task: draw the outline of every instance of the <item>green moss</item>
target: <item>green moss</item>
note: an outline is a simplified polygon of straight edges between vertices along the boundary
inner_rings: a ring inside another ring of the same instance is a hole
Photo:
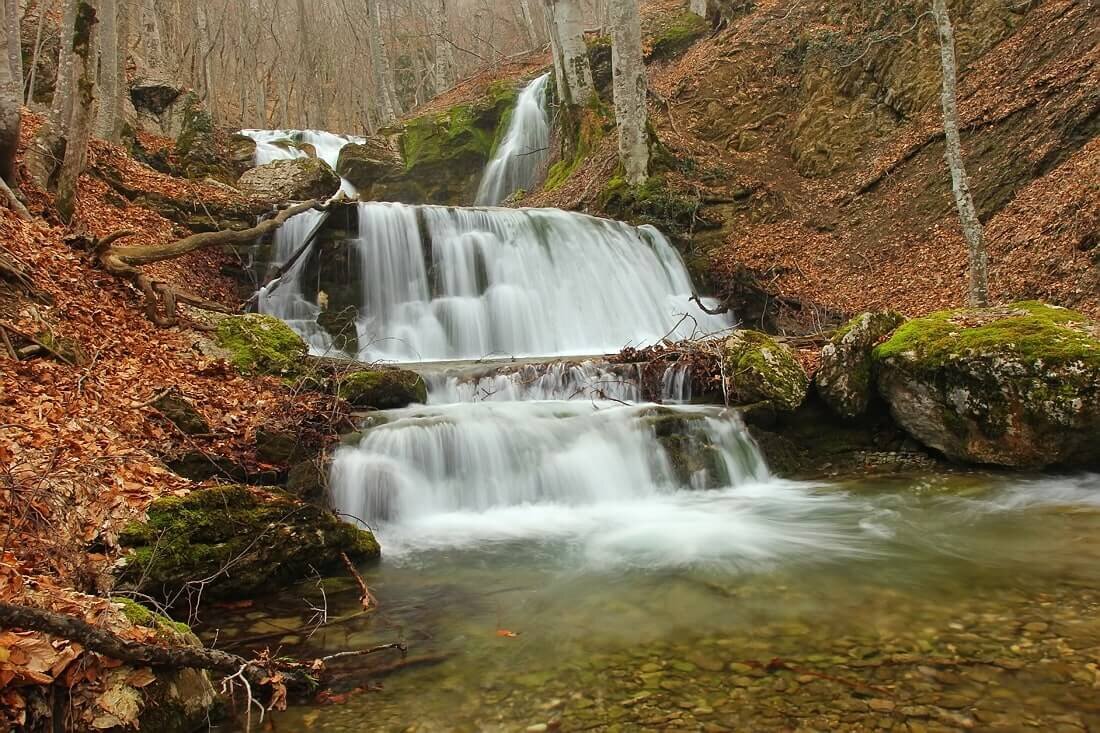
[[[543,188],[549,191],[560,187],[586,161],[593,150],[606,136],[613,123],[608,111],[597,97],[589,105],[575,110],[564,109],[559,116],[562,139],[559,160],[549,168]]]
[[[646,35],[645,40],[649,50],[646,56],[646,60],[670,59],[682,53],[707,32],[709,27],[706,20],[689,11],[685,10],[675,15],[661,17]]]
[[[779,410],[793,411],[802,404],[808,390],[808,377],[790,351],[766,334],[748,329],[737,330],[726,342],[723,351],[723,368],[729,394],[738,404],[769,403]]]
[[[292,376],[299,370],[308,350],[304,342],[292,329],[279,319],[263,314],[247,314],[226,318],[219,322],[215,335],[217,344],[229,352],[229,360],[238,370],[248,374],[262,373]]]
[[[115,596],[110,599],[114,605],[118,606],[129,621],[135,625],[155,629],[158,633],[168,636],[181,635],[189,638],[192,633],[190,628],[187,624],[175,621],[151,610],[127,597]]]
[[[413,403],[427,403],[427,389],[426,384],[420,375],[409,370],[395,369],[380,369],[356,371],[341,377],[337,389],[340,396],[356,407],[363,407],[383,410],[401,408]]]
[[[610,217],[636,224],[650,224],[665,232],[672,232],[690,229],[697,209],[697,203],[671,190],[661,176],[650,176],[641,186],[631,186],[620,176],[612,177],[599,195],[597,202],[600,209]]]
[[[323,570],[340,564],[340,552],[357,559],[379,556],[379,547],[371,534],[339,520],[327,511],[278,491],[260,495],[243,486],[221,486],[178,497],[165,497],[150,505],[147,522],[128,525],[120,535],[120,544],[128,549],[120,579],[147,593],[168,597],[189,583],[206,579],[205,594],[211,597],[245,596],[270,590],[310,574],[313,568]]]

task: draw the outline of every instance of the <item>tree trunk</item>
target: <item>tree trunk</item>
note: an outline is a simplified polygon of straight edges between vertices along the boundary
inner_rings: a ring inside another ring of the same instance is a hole
[[[388,76],[389,68],[385,53],[380,14],[380,8],[375,4],[377,0],[364,0],[364,6],[370,20],[370,29],[368,33],[369,50],[375,90],[375,105],[378,121],[381,126],[389,125],[395,121],[397,115],[393,105],[393,94],[389,91],[387,83],[392,86],[392,76]]]
[[[20,135],[22,90],[21,82],[13,76],[10,64],[5,60],[0,66],[0,178],[12,188],[17,188],[18,184],[16,173],[16,154]],[[11,10],[6,3],[2,8],[5,24],[10,26],[8,14]],[[9,57],[11,39],[10,34],[5,33],[3,41]]]
[[[531,49],[537,48],[540,44],[540,40],[538,34],[532,13],[529,0],[519,0],[519,6],[523,27],[527,41],[527,47]]]
[[[21,100],[24,78],[21,47],[21,27],[18,0],[3,0],[5,15],[4,24],[6,39],[7,62],[9,67],[9,73],[12,81],[20,91]]]
[[[702,18],[706,18],[707,14],[707,0],[690,0],[690,11]]]
[[[434,67],[433,72],[435,93],[440,94],[450,88],[455,78],[455,64],[453,51],[450,41],[450,34],[446,0],[437,0],[431,12],[432,16],[432,30],[434,49]]]
[[[387,97],[389,107],[395,119],[403,111],[396,94],[395,81],[390,58],[389,46],[386,37],[382,21],[381,4],[380,0],[375,0],[376,4],[374,16],[374,24],[377,35],[377,52],[380,59],[384,92]]]
[[[121,88],[120,72],[124,71],[124,64],[120,59],[125,53],[119,31],[119,11],[118,0],[100,0],[99,25],[100,54],[99,73],[99,102],[95,128],[96,137],[113,142],[119,141],[116,132],[120,127],[119,121]]]
[[[66,135],[72,103],[74,70],[74,54],[73,49],[75,17],[78,0],[63,0],[63,11],[60,32],[60,45],[57,76],[50,117],[62,138]]]
[[[952,188],[962,227],[963,234],[968,246],[969,264],[969,301],[971,306],[983,307],[988,305],[988,265],[981,224],[978,218],[964,164],[960,137],[956,95],[957,75],[953,30],[944,0],[933,0],[933,11],[939,35],[943,81],[941,98],[943,111],[946,146],[946,157],[952,180]]]
[[[588,103],[594,92],[592,78],[583,31],[583,17],[577,0],[544,0],[549,22],[557,88],[560,100],[567,105],[583,105]]]
[[[143,49],[147,65],[152,68],[162,68],[164,61],[159,18],[156,11],[155,0],[141,0],[140,18],[141,30],[141,45]]]
[[[203,97],[208,110],[214,110],[216,101],[216,97],[210,61],[212,47],[207,14],[202,2],[198,0],[195,5],[195,16],[198,33],[198,61],[200,77],[202,81]]]
[[[26,91],[24,96],[25,104],[31,104],[34,100],[34,92],[37,79],[37,70],[41,53],[43,32],[47,14],[53,7],[56,0],[51,0],[47,3],[43,3],[38,6],[38,14],[35,40],[28,79],[25,87]]]
[[[88,142],[94,117],[96,74],[97,14],[96,0],[77,0],[72,46],[78,74],[74,82],[75,96],[66,136],[67,142],[58,182],[56,206],[63,221],[71,224],[75,211],[77,182],[85,167]]]
[[[613,44],[612,49],[613,86],[620,159],[624,169],[625,180],[632,185],[640,185],[646,180],[648,173],[649,149],[648,143],[646,98],[647,80],[643,57],[638,0],[612,0],[609,10]]]

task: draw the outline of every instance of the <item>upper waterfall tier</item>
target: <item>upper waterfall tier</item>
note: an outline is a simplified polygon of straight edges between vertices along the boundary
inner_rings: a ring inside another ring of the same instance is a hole
[[[497,205],[519,190],[529,190],[538,178],[549,156],[550,123],[546,107],[546,90],[551,73],[547,72],[533,80],[520,94],[513,110],[508,129],[499,144],[493,158],[486,167],[475,201],[478,205]]]
[[[325,131],[311,130],[263,130],[245,129],[239,133],[256,141],[254,160],[255,166],[263,165],[277,160],[296,159],[310,156],[302,147],[311,145],[318,158],[324,161],[335,170],[341,149],[347,144],[365,142],[365,138],[347,135],[339,135]],[[355,188],[347,180],[342,180],[342,190],[351,197],[357,194]]]
[[[332,344],[316,321],[321,312],[355,306],[358,358],[365,361],[386,360],[404,362],[473,359],[489,356],[547,356],[609,353],[670,338],[700,337],[730,328],[731,318],[709,315],[691,301],[692,284],[679,254],[657,230],[553,209],[457,208],[362,202],[344,222],[326,223],[329,237],[287,272],[278,287],[270,287],[258,298],[261,310],[287,320],[319,351]],[[294,226],[280,232],[276,249],[293,252],[301,242],[286,242],[310,228]]]

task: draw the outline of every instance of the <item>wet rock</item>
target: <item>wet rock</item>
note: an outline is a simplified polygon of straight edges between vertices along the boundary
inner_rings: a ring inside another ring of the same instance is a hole
[[[1015,467],[1040,468],[1054,465],[1083,466],[1100,464],[1100,343],[1100,326],[1079,313],[1033,301],[989,308],[946,311],[908,322],[873,351],[877,386],[897,422],[916,439],[955,460]]]
[[[311,447],[305,444],[297,433],[262,427],[256,430],[255,439],[256,453],[260,460],[266,463],[283,466],[300,461],[310,452]]]
[[[357,355],[359,350],[357,325],[358,309],[354,306],[347,306],[342,308],[328,308],[322,311],[317,317],[317,324],[332,336],[334,347],[352,356]]]
[[[404,170],[399,153],[384,136],[368,137],[364,144],[348,144],[341,149],[336,168],[338,174],[353,184],[359,192],[361,197],[368,198],[372,196],[376,185],[394,181],[403,174]]]
[[[808,385],[808,378],[790,350],[767,335],[757,331],[743,329],[734,332],[725,343],[723,349],[723,369],[729,396],[737,404],[744,405],[765,402],[782,411],[793,411],[801,405],[806,396]]]
[[[838,331],[822,350],[820,367],[815,376],[815,385],[824,402],[841,417],[854,418],[865,413],[874,391],[872,376],[872,349],[883,339],[905,321],[900,314],[892,312],[863,313],[850,321]]]
[[[379,547],[371,533],[342,522],[322,508],[302,503],[288,494],[273,491],[257,492],[241,486],[222,486],[194,492],[183,497],[168,497],[157,500],[149,507],[147,522],[128,525],[120,535],[120,544],[127,550],[117,571],[122,585],[161,598],[171,598],[190,583],[204,581],[204,598],[246,597],[272,590],[311,574],[314,568],[322,571],[340,566],[340,552],[356,560],[379,557]]]
[[[320,502],[324,497],[327,490],[327,472],[326,465],[319,459],[315,458],[298,462],[290,468],[286,481],[286,487],[287,491],[307,501]]]
[[[228,145],[230,154],[230,160],[237,172],[238,177],[254,166],[255,154],[257,144],[253,138],[239,134],[234,134],[229,137]]]
[[[325,200],[336,194],[340,187],[340,178],[326,162],[317,158],[306,157],[288,160],[279,160],[247,170],[236,183],[240,190],[257,198],[274,203],[290,201]]]
[[[188,435],[195,435],[206,434],[210,432],[210,427],[204,416],[200,413],[192,402],[186,398],[178,388],[172,387],[169,391],[157,397],[152,406],[181,431]]]
[[[402,408],[414,403],[427,403],[427,389],[426,384],[420,375],[409,370],[395,369],[377,369],[352,372],[339,377],[337,390],[339,395],[355,407],[383,410]]]

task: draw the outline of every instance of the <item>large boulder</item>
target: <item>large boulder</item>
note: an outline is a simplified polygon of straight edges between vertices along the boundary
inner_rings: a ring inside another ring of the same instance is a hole
[[[286,376],[293,376],[299,372],[308,353],[308,348],[300,336],[281,320],[269,315],[251,313],[221,319],[216,327],[215,340],[221,354],[239,370],[247,374],[270,374]]]
[[[237,188],[258,198],[272,202],[305,201],[312,199],[328,199],[340,189],[340,179],[327,163],[317,158],[307,157],[287,160],[279,160],[247,170],[237,182]]]
[[[868,313],[859,315],[840,328],[830,341],[822,350],[820,367],[815,376],[815,382],[818,393],[829,407],[841,417],[854,418],[866,413],[874,389],[872,377],[872,350],[882,340],[904,322],[904,317],[894,312]]]
[[[807,375],[790,350],[764,333],[747,329],[734,331],[724,344],[722,365],[728,396],[732,403],[741,405],[766,404],[780,411],[792,411],[798,408],[805,399],[809,384]]]
[[[368,137],[364,144],[353,143],[346,145],[341,149],[336,168],[337,173],[356,187],[363,198],[372,196],[375,185],[392,181],[403,173],[403,167],[399,153],[385,137]]]
[[[970,462],[1029,468],[1100,464],[1100,325],[1079,313],[1032,301],[988,308],[945,311],[908,322],[872,352],[878,390],[890,406],[894,419],[915,438],[953,459]]]
[[[148,508],[148,522],[129,524],[120,535],[120,544],[127,550],[117,572],[123,585],[158,598],[172,598],[189,584],[202,581],[204,598],[239,598],[276,590],[313,573],[339,567],[342,553],[355,560],[379,557],[380,549],[371,533],[344,522],[326,510],[278,491],[263,491],[232,485],[200,490],[181,497],[160,498]]]
[[[427,403],[427,390],[426,383],[420,375],[413,371],[400,369],[377,369],[352,372],[340,377],[337,388],[338,394],[355,407],[377,409],[381,410],[402,408],[414,403]]]

